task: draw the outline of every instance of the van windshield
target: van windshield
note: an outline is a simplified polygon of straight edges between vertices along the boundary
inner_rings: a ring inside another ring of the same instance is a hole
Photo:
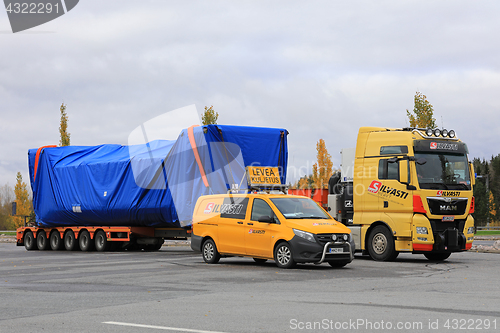
[[[285,197],[283,198],[272,198],[271,200],[278,209],[283,215],[287,219],[331,219],[325,211],[320,207],[312,200],[308,198],[298,198]]]
[[[469,168],[466,155],[462,154],[425,153],[415,153],[416,167],[419,185],[421,189],[462,190],[471,190],[471,184],[469,174]]]

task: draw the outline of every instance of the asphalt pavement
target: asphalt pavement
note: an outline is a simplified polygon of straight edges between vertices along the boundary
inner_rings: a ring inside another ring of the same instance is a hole
[[[300,265],[290,270],[278,269],[272,261],[260,265],[247,258],[224,258],[216,265],[204,264],[200,254],[193,253],[188,246],[164,246],[159,252],[125,252],[91,253],[58,251],[29,251],[10,243],[1,243],[0,248],[0,332],[153,332],[157,331],[190,332],[384,332],[451,332],[464,331],[459,327],[473,327],[484,332],[500,332],[500,287],[498,281],[499,254],[467,252],[454,254],[445,262],[439,263],[427,261],[423,255],[401,254],[395,262],[375,262],[365,257],[357,257],[352,263],[341,269],[334,269],[327,265]]]

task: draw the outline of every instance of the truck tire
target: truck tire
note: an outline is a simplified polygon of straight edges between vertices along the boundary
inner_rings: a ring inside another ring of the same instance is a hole
[[[103,252],[108,250],[110,244],[111,243],[107,241],[107,238],[105,232],[101,230],[99,230],[99,231],[95,233],[94,238],[95,249],[99,252]]]
[[[283,268],[286,269],[294,267],[296,263],[295,262],[293,258],[292,250],[290,246],[287,242],[280,242],[276,247],[274,253],[274,260],[276,264],[279,268]]]
[[[431,252],[429,253],[425,253],[424,255],[428,260],[433,261],[443,261],[450,257],[451,253],[435,253]]]
[[[202,248],[202,255],[205,262],[209,264],[214,264],[218,263],[221,257],[217,249],[215,242],[211,239],[208,239],[203,243]]]
[[[40,231],[37,236],[37,246],[39,250],[48,250],[50,247],[49,241],[46,235],[46,232],[44,231]]]
[[[65,249],[69,251],[73,251],[78,249],[78,241],[75,239],[75,235],[73,231],[72,230],[68,230],[64,235],[64,245]]]
[[[370,257],[374,260],[379,261],[392,261],[397,258],[399,253],[395,250],[395,246],[394,239],[387,227],[380,225],[374,228],[370,233],[368,239],[367,246]]]
[[[52,231],[49,237],[49,241],[51,249],[56,251],[61,250],[62,250],[64,246],[59,232],[57,231]]]
[[[37,245],[33,235],[32,231],[27,231],[24,236],[24,245],[27,251],[35,250],[37,249]]]
[[[83,230],[80,234],[78,240],[79,240],[79,244],[81,251],[87,252],[88,251],[92,251],[94,247],[94,243],[90,236],[90,234],[87,230]]]

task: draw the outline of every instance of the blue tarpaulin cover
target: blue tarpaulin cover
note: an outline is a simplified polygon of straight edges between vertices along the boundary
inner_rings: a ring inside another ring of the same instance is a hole
[[[43,227],[66,226],[131,226],[182,227],[191,225],[193,208],[200,195],[226,193],[229,189],[246,188],[245,167],[250,165],[279,167],[282,184],[286,184],[287,150],[287,133],[286,129],[219,125],[208,125],[192,128],[191,139],[188,129],[183,130],[175,141],[159,140],[140,145],[127,146],[110,144],[95,146],[76,146],[41,148],[37,162],[37,149],[29,149],[28,156],[30,178],[33,194],[33,203],[38,225]],[[194,145],[200,160],[195,159],[196,153]]]

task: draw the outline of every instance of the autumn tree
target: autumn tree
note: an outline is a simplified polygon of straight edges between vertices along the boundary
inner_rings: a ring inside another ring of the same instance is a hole
[[[490,219],[489,221],[494,224],[496,221],[497,212],[495,199],[493,194],[490,190],[489,195],[489,215]]]
[[[213,124],[217,124],[217,122],[219,114],[213,110],[213,106],[210,106],[209,109],[206,105],[205,108],[205,110],[203,114],[202,115],[202,124],[205,125]]]
[[[59,129],[60,135],[60,141],[59,145],[62,146],[69,146],[70,144],[70,133],[67,132],[68,122],[68,117],[66,113],[66,104],[65,106],[62,102],[60,109],[61,118],[60,121],[60,125]]]
[[[323,139],[320,139],[317,143],[316,147],[317,153],[317,162],[313,166],[313,172],[312,177],[315,188],[328,188],[328,182],[333,173],[333,165],[330,154],[327,152],[326,145]]]
[[[16,217],[14,217],[15,228],[23,226],[24,222],[24,216],[32,216],[32,204],[30,196],[27,188],[27,184],[23,181],[22,176],[20,172],[18,172],[16,178],[16,184],[14,190],[15,197],[15,201],[17,206],[17,212]]]
[[[11,215],[12,209],[11,205],[14,200],[14,193],[11,186],[7,184],[0,188],[0,230],[11,230],[15,229],[13,219]]]
[[[294,186],[293,188],[300,189],[305,189],[312,188],[314,187],[314,183],[312,175],[307,176],[306,174],[305,176],[301,177]]]
[[[406,110],[409,121],[411,127],[426,128],[436,128],[435,118],[433,118],[433,107],[428,101],[426,96],[421,93],[417,91],[414,97],[414,108],[412,113]]]

